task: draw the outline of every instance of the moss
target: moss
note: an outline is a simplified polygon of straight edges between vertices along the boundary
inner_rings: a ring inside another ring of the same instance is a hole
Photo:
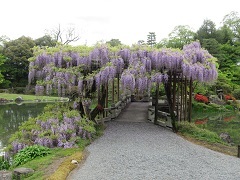
[[[55,172],[51,176],[46,179],[51,180],[65,180],[71,171],[77,167],[77,165],[76,164],[72,164],[71,162],[73,159],[78,161],[79,163],[83,158],[83,153],[81,152],[77,152],[75,153],[69,157],[66,158],[61,164]]]

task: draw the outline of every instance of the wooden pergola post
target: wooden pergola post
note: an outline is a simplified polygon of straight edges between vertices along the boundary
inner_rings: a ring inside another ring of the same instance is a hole
[[[154,120],[154,124],[157,124],[158,114],[158,105],[159,91],[159,83],[156,83],[156,89],[155,94],[156,92],[155,97],[156,101],[155,102],[155,113]]]
[[[112,83],[112,104],[116,103],[115,102],[115,85],[114,84],[115,78],[113,78]]]
[[[184,88],[185,86],[184,91],[184,97],[185,95],[184,100],[185,107],[184,112],[184,121],[186,121],[187,117],[187,79],[185,76]]]
[[[177,81],[177,90],[178,88],[177,93],[177,116],[179,122],[180,120],[179,113],[180,115],[179,108],[179,101],[180,87],[180,76],[178,73],[177,79],[178,83]]]
[[[192,78],[190,79],[189,88],[189,101],[188,116],[188,121],[191,122],[192,110],[192,84],[193,86]]]
[[[117,74],[117,102],[118,102],[120,98],[120,93],[119,95],[120,91],[119,88],[120,90],[120,81],[119,74]]]
[[[108,108],[108,83],[109,85],[108,81],[107,81],[105,89],[106,91],[106,95],[105,108]],[[106,118],[108,114],[108,111],[106,111],[105,114]]]
[[[180,86],[181,90],[181,96],[180,109],[180,121],[182,121],[182,117],[183,107],[183,74],[181,74],[181,82]]]

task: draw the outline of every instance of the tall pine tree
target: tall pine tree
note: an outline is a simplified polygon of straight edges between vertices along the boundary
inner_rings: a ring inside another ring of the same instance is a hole
[[[155,44],[156,46],[156,37],[155,32],[149,32],[149,34],[147,36],[147,44],[151,46],[152,48]]]

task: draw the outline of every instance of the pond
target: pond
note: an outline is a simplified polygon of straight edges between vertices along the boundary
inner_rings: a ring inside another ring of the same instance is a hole
[[[19,126],[22,122],[27,121],[29,117],[35,117],[42,112],[44,108],[48,103],[24,103],[20,105],[14,104],[8,104],[0,105],[0,157],[2,154],[2,149],[8,145],[8,139],[10,138],[11,134],[13,134],[17,131]]]
[[[221,112],[217,113],[197,113],[193,114],[193,117],[195,124],[201,127],[217,133],[219,135],[222,133],[227,133],[229,134],[234,145],[240,145],[240,113],[238,112],[234,113]]]

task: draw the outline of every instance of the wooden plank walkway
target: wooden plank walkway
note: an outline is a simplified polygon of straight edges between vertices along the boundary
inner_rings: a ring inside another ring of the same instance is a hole
[[[148,120],[148,109],[149,103],[147,102],[132,102],[127,105],[127,106],[114,121],[123,122],[147,122]]]

